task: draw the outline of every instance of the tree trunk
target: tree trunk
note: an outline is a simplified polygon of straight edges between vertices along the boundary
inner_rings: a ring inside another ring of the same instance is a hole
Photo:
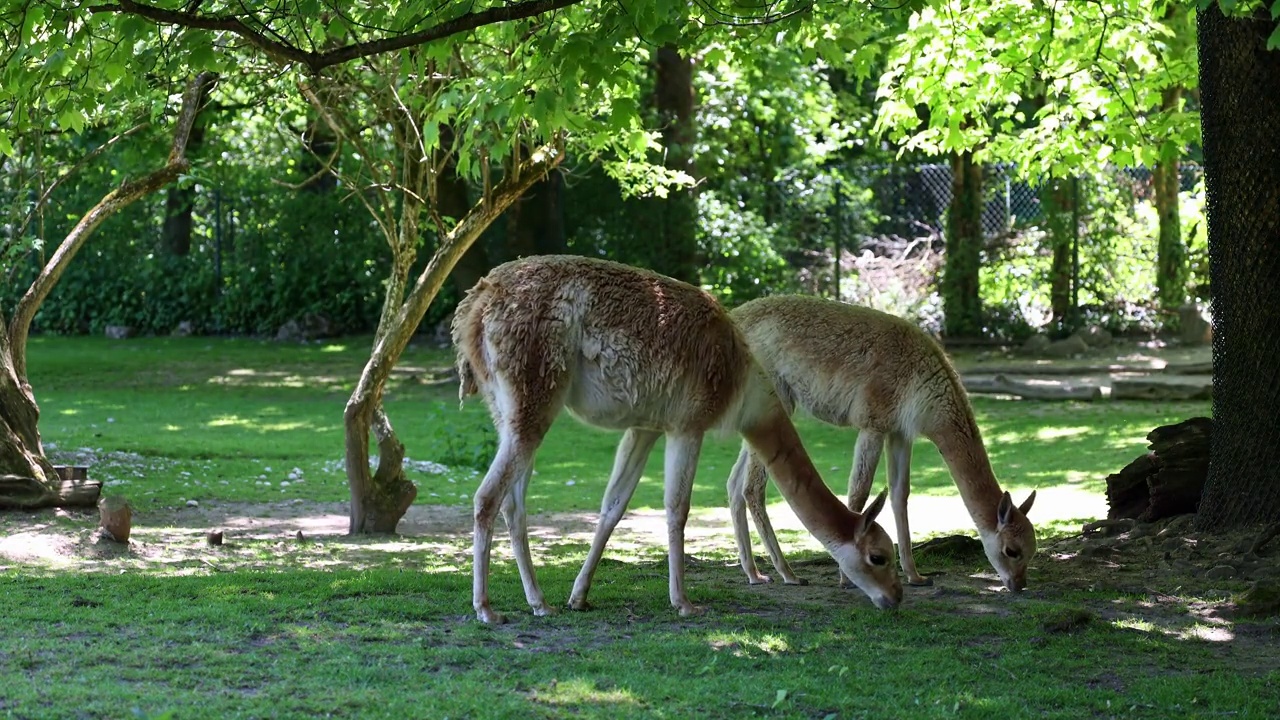
[[[81,218],[58,247],[21,299],[7,325],[0,315],[0,474],[17,477],[0,487],[0,506],[42,507],[84,502],[83,492],[68,493],[50,462],[45,458],[38,429],[39,409],[26,376],[26,345],[31,323],[40,306],[78,251],[102,222],[134,202],[158,191],[178,178],[190,165],[186,155],[187,144],[204,91],[217,77],[211,73],[201,73],[189,83],[183,97],[183,106],[175,127],[173,144],[166,165],[137,180],[127,180],[110,192]],[[96,498],[96,484],[86,483],[84,487]],[[48,491],[42,498],[34,487],[33,482]]]
[[[1181,237],[1179,206],[1180,174],[1178,157],[1173,157],[1160,163],[1154,168],[1152,176],[1155,202],[1158,218],[1157,271],[1156,281],[1157,292],[1161,307],[1167,310],[1175,310],[1185,303],[1189,269],[1187,263],[1187,252]],[[1161,109],[1165,112],[1175,111],[1181,98],[1181,88],[1168,88],[1163,91]]]
[[[351,494],[349,533],[353,534],[392,533],[416,495],[416,488],[398,471],[405,449],[394,436],[382,410],[382,399],[387,379],[430,304],[462,255],[481,233],[535,182],[561,162],[564,153],[558,147],[544,146],[533,153],[496,186],[488,198],[480,199],[453,229],[442,238],[436,251],[405,300],[381,324],[372,354],[345,409],[346,467]],[[379,442],[379,472],[370,474],[369,436],[372,431]]]
[[[655,64],[655,103],[659,118],[665,151],[664,167],[694,175],[693,148],[696,138],[694,115],[693,63],[674,46],[666,45],[657,50]],[[666,197],[654,199],[659,220],[658,233],[650,248],[651,268],[674,278],[697,285],[699,281],[696,200],[692,188],[673,188]]]
[[[1053,319],[1057,326],[1065,329],[1073,313],[1071,290],[1074,273],[1073,241],[1077,230],[1074,226],[1075,218],[1075,207],[1074,178],[1052,178],[1041,186],[1040,199],[1045,212],[1048,241],[1052,257],[1050,271],[1050,296]]]
[[[494,264],[532,255],[561,253],[565,251],[565,244],[562,209],[562,177],[558,174],[554,174],[537,182],[506,211],[506,246],[500,257],[494,258]]]
[[[196,189],[194,185],[182,186],[175,184],[169,188],[166,198],[165,213],[161,235],[163,250],[172,256],[185,256],[189,254],[192,242],[193,226],[193,210],[196,197]],[[205,84],[197,104],[197,116],[190,132],[186,147],[187,158],[198,154],[203,144],[207,125],[207,114],[199,111],[206,105],[211,86]]]
[[[1211,283],[1213,290],[1213,428],[1208,477],[1196,524],[1201,530],[1219,529],[1280,520],[1280,487],[1275,470],[1280,463],[1280,357],[1275,350],[1276,337],[1280,337],[1280,285],[1275,279],[1280,269],[1280,133],[1280,102],[1280,52],[1266,50],[1267,37],[1275,26],[1264,7],[1246,19],[1226,19],[1215,2],[1198,14],[1202,124]]]
[[[945,263],[942,284],[946,335],[950,337],[976,337],[982,334],[982,323],[979,284],[980,254],[983,242],[982,221],[982,166],[973,160],[971,152],[951,156],[953,193],[948,214]]]
[[[1209,461],[1209,440],[1213,423],[1210,418],[1196,417],[1174,425],[1157,427],[1147,435],[1149,450],[1120,471],[1105,478],[1108,504],[1108,519],[1133,518],[1140,522],[1152,522],[1171,516],[1195,512],[1201,499]]]

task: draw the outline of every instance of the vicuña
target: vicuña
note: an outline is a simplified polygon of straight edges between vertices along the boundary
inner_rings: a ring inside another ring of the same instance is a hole
[[[1034,489],[1020,507],[998,485],[961,380],[941,347],[919,328],[903,319],[865,307],[807,296],[772,296],[745,303],[731,312],[731,317],[746,336],[750,351],[774,382],[781,401],[790,413],[798,406],[831,425],[858,427],[848,493],[848,508],[860,510],[868,496],[882,449],[887,441],[889,489],[902,568],[910,585],[931,584],[917,571],[912,553],[907,511],[912,443],[918,435],[930,439],[937,447],[978,530],[987,557],[1006,587],[1017,592],[1025,587],[1028,563],[1036,551],[1035,531],[1026,516],[1036,498]],[[748,507],[773,564],[786,583],[800,583],[783,557],[763,505],[767,469],[745,444],[728,482],[730,508],[742,566],[751,583],[770,581],[756,570],[745,516]]]
[[[460,399],[479,392],[489,407],[499,438],[497,453],[474,498],[473,605],[478,618],[485,623],[503,623],[504,617],[490,607],[487,584],[494,519],[500,509],[508,527],[526,598],[536,616],[552,612],[537,583],[528,545],[525,499],[537,449],[562,408],[589,425],[625,431],[604,496],[597,533],[570,596],[569,607],[583,610],[596,566],[639,481],[646,458],[659,436],[666,433],[665,506],[668,522],[669,600],[682,616],[700,612],[687,598],[684,583],[684,535],[695,468],[706,431],[738,432],[769,471],[800,520],[836,560],[842,572],[881,608],[897,607],[903,590],[893,563],[892,541],[874,518],[884,504],[883,492],[862,514],[849,510],[820,479],[771,383],[753,359],[743,335],[715,299],[691,285],[651,272],[608,261],[570,256],[537,256],[502,264],[478,282],[458,305],[452,327],[460,380]]]

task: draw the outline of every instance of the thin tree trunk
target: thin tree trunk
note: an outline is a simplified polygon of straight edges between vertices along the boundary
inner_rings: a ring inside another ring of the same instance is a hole
[[[170,154],[164,166],[137,180],[127,180],[109,193],[82,217],[59,246],[18,303],[12,319],[6,325],[0,316],[0,413],[0,474],[29,478],[47,489],[49,494],[42,500],[34,497],[32,490],[13,490],[22,497],[8,499],[28,507],[58,505],[69,500],[52,466],[45,457],[38,430],[39,410],[33,391],[26,378],[26,345],[31,323],[40,306],[78,251],[102,222],[134,202],[160,190],[189,168],[186,148],[205,88],[217,79],[214,73],[201,73],[189,83],[183,96],[182,108],[176,124]],[[76,493],[74,502],[83,502],[83,494]],[[20,488],[12,482],[5,487]]]
[[[1179,204],[1180,175],[1178,157],[1172,157],[1158,164],[1153,170],[1154,197],[1158,216],[1157,271],[1157,292],[1161,306],[1168,310],[1175,310],[1185,302],[1188,277],[1187,254],[1181,235]],[[1162,94],[1161,110],[1166,113],[1176,111],[1181,97],[1181,88],[1166,88]]]
[[[655,103],[661,125],[665,152],[664,167],[694,175],[693,149],[696,138],[694,118],[693,62],[673,46],[667,45],[657,49],[655,64]],[[652,269],[678,279],[695,284],[699,283],[696,200],[692,188],[672,188],[666,197],[653,200],[660,218],[658,235],[650,248]]]
[[[980,255],[983,242],[982,219],[982,166],[974,161],[971,151],[951,156],[953,193],[948,215],[945,262],[942,284],[946,335],[953,338],[981,336],[982,322],[979,279]]]
[[[176,184],[170,187],[166,195],[165,216],[161,231],[162,245],[166,253],[175,256],[185,256],[189,254],[192,242],[193,226],[193,213],[196,196],[196,189],[194,185],[183,187]],[[190,132],[186,147],[186,156],[198,155],[204,142],[207,114],[200,111],[207,103],[211,86],[207,84],[203,87],[197,102],[197,115]]]
[[[1245,19],[1227,19],[1215,1],[1198,14],[1203,145],[1206,173],[1206,203],[1214,324],[1213,426],[1208,476],[1196,523],[1200,529],[1221,529],[1280,520],[1280,485],[1275,476],[1280,463],[1280,359],[1275,343],[1280,334],[1280,285],[1275,279],[1280,270],[1280,133],[1280,51],[1267,51],[1266,41],[1275,24],[1264,7]]]
[[[561,162],[564,153],[558,148],[545,145],[534,153],[493,189],[491,196],[478,202],[456,226],[442,238],[435,253],[418,278],[408,296],[382,331],[345,410],[346,466],[351,494],[349,533],[392,533],[416,494],[416,488],[401,475],[386,473],[370,474],[369,438],[376,425],[386,421],[381,408],[386,381],[421,319],[462,255],[481,233],[536,181]],[[386,445],[380,438],[380,466],[398,453],[402,459],[404,452],[387,425],[378,436],[392,438]]]
[[[1065,327],[1072,310],[1071,292],[1074,267],[1072,250],[1074,233],[1074,194],[1073,180],[1069,178],[1052,178],[1042,185],[1040,192],[1042,205],[1045,209],[1048,241],[1051,249],[1050,286],[1050,298],[1053,318],[1059,327]]]

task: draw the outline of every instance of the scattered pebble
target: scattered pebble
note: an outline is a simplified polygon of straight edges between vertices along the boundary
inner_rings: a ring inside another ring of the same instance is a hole
[[[193,508],[199,507],[199,503],[196,499],[186,500],[186,506]]]

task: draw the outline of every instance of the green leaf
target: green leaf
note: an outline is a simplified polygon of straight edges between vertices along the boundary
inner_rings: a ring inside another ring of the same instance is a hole
[[[638,117],[638,108],[635,99],[630,97],[616,97],[611,102],[610,126],[613,130],[621,131],[631,127],[633,120]]]
[[[1272,21],[1280,20],[1280,0],[1275,0],[1272,5],[1270,11]]]
[[[776,693],[776,698],[774,702],[772,707],[775,708],[779,707],[783,702],[785,702],[788,696],[788,691],[785,689],[779,689]]]
[[[59,116],[58,121],[59,125],[63,128],[78,134],[83,131],[86,119],[83,113],[79,108],[67,107],[63,111]]]
[[[7,156],[12,157],[14,153],[14,149],[6,131],[0,128],[0,154]]]
[[[1268,38],[1266,46],[1267,50],[1273,50],[1280,46],[1280,24],[1273,31]]]

